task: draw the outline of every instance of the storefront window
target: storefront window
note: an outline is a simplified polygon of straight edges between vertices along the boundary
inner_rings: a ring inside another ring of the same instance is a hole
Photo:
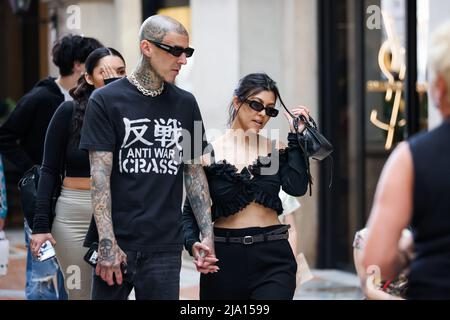
[[[417,6],[412,6],[410,0],[338,0],[332,2],[321,0],[322,42],[321,80],[323,101],[321,105],[325,125],[335,145],[334,157],[335,161],[334,186],[329,194],[328,184],[323,184],[321,196],[320,223],[321,227],[319,265],[323,267],[348,268],[352,266],[352,243],[355,232],[367,223],[380,175],[388,157],[398,144],[408,138],[411,133],[427,128],[428,120],[427,73],[426,75],[429,0],[417,0]],[[411,100],[411,92],[417,89],[417,99]],[[323,177],[327,178],[330,171],[323,170]]]
[[[369,213],[375,190],[382,168],[390,153],[396,146],[400,142],[408,137],[406,110],[406,78],[407,68],[406,53],[407,43],[406,17],[407,11],[406,0],[384,0],[378,1],[366,0],[366,6],[379,6],[381,14],[381,24],[379,29],[366,30],[365,39],[365,72],[366,82],[365,103],[366,127],[365,131],[366,171],[366,217]],[[417,69],[418,75],[416,88],[418,93],[417,110],[419,129],[427,129],[427,107],[426,58],[427,52],[428,0],[417,0]]]

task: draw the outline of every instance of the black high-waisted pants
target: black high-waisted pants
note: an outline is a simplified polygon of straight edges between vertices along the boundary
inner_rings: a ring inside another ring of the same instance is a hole
[[[292,300],[295,291],[297,264],[293,252],[287,239],[254,243],[249,245],[234,243],[215,242],[215,248],[216,256],[219,260],[217,264],[220,269],[217,273],[202,274],[200,278],[200,300]],[[262,228],[256,227],[241,229],[214,228],[214,236],[227,237],[241,237],[262,234],[280,228],[280,225]]]

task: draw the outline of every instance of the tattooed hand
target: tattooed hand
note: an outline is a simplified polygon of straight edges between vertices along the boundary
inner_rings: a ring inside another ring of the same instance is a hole
[[[114,281],[113,274],[118,285],[122,284],[122,279],[123,281],[121,266],[123,264],[127,265],[127,258],[126,254],[122,251],[115,241],[105,238],[100,240],[98,250],[98,262],[96,268],[96,275],[100,277],[111,286],[115,284]]]
[[[111,201],[110,178],[112,168],[113,154],[110,152],[104,152],[90,151],[89,153],[91,172],[91,186],[92,200],[94,211],[94,215],[100,240],[99,245],[99,256],[96,271],[97,276],[99,276],[111,286],[114,285],[113,274],[115,277],[116,283],[120,285],[122,281],[121,263],[126,264],[126,255],[118,246],[115,237],[113,229],[111,213]]]
[[[192,250],[193,255],[194,259],[194,263],[198,272],[205,274],[210,273],[215,273],[221,269],[215,265],[219,260],[215,256],[214,250],[210,250],[213,248],[213,242],[211,238],[204,238],[201,243],[199,242],[194,243]]]
[[[203,239],[201,243],[198,242],[193,245],[194,262],[198,271],[203,273],[216,272],[220,269],[214,265],[217,261],[215,254],[213,238],[214,238],[213,229],[211,218],[211,203],[208,183],[202,166],[198,164],[186,164],[184,172],[186,191],[195,217]]]

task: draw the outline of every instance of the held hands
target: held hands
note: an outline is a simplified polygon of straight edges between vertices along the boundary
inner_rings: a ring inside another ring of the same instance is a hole
[[[121,250],[114,238],[112,242],[112,240],[104,238],[100,240],[98,250],[98,260],[95,272],[97,276],[98,276],[110,286],[112,286],[116,283],[121,286],[123,279],[121,266],[126,266],[127,262],[127,257],[125,253]],[[115,277],[115,283],[113,277]]]
[[[39,249],[41,248],[42,244],[46,242],[48,240],[51,242],[52,246],[56,246],[56,242],[52,236],[51,233],[46,233],[44,234],[34,234],[31,236],[30,245],[30,249],[33,255],[37,257],[39,253]]]
[[[194,261],[197,271],[203,273],[203,274],[214,273],[220,270],[215,264],[218,260],[215,255],[214,248],[214,244],[211,238],[208,237],[203,239],[201,243],[199,242],[194,243],[192,250]]]
[[[299,106],[296,108],[291,110],[291,113],[296,117],[302,115],[306,118],[308,119],[309,117],[310,112],[308,108],[303,106]],[[284,111],[284,114],[289,123],[290,127],[290,131],[291,133],[295,133],[294,127],[293,124],[293,120],[292,116],[288,113]],[[304,122],[300,120],[299,123],[299,133],[303,132],[305,128],[305,126]]]

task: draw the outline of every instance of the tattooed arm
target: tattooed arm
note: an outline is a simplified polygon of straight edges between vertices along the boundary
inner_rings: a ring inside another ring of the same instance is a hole
[[[186,164],[184,170],[185,184],[188,198],[199,227],[202,237],[202,243],[194,243],[192,251],[194,256],[194,260],[198,271],[205,273],[218,271],[218,267],[213,265],[218,261],[215,257],[213,227],[211,217],[211,202],[208,183],[201,164]],[[200,254],[203,251],[205,255]]]
[[[121,263],[126,263],[126,255],[118,246],[113,230],[111,214],[111,199],[110,178],[112,169],[113,155],[111,152],[104,152],[90,151],[89,153],[91,172],[91,188],[92,200],[94,211],[94,215],[99,235],[98,263],[96,269],[96,274],[110,285],[114,285],[113,275],[114,273],[116,281],[119,286],[122,282],[122,275],[120,267]]]

